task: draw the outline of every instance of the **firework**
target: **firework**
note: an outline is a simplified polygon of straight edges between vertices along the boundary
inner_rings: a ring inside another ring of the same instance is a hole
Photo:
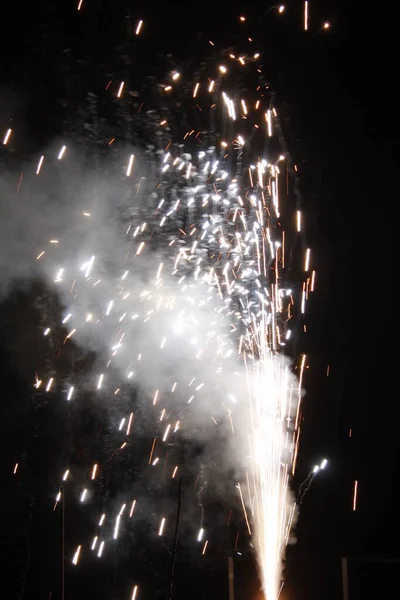
[[[170,105],[159,119],[149,110],[143,117],[158,141],[158,147],[150,152],[128,152],[121,167],[137,197],[114,250],[111,268],[108,258],[86,243],[73,254],[68,246],[68,231],[58,239],[50,239],[34,255],[68,306],[60,325],[65,329],[64,346],[72,339],[84,347],[91,338],[103,351],[90,380],[93,393],[118,396],[122,388],[139,385],[144,389],[158,424],[142,467],[154,468],[155,478],[161,464],[167,465],[169,442],[179,443],[181,434],[196,441],[194,422],[227,423],[232,441],[227,441],[226,450],[238,473],[236,488],[249,534],[254,540],[262,585],[267,600],[278,599],[282,564],[296,505],[290,493],[289,480],[296,467],[301,423],[301,387],[307,357],[301,356],[297,380],[283,354],[290,337],[296,298],[302,314],[315,282],[311,249],[305,247],[298,258],[305,275],[302,291],[293,293],[286,279],[291,262],[286,243],[303,230],[303,215],[286,182],[296,176],[283,138],[277,109],[261,69],[258,55],[250,44],[247,52],[224,52],[193,80],[183,81],[177,69],[167,73],[159,88],[160,104],[176,96],[209,117],[195,122],[184,132]],[[76,540],[72,561],[76,566],[84,552],[93,551],[100,560],[109,544],[115,543],[134,514],[137,500],[131,498],[108,513],[100,514],[91,540]],[[57,388],[69,403],[79,398],[79,383],[45,372],[37,374],[34,385],[49,394]],[[116,427],[117,452],[126,452],[135,429],[135,415],[129,405]],[[88,467],[88,478],[79,490],[78,501],[89,505],[104,465],[93,459]],[[152,527],[159,537],[165,536],[170,526],[168,517],[160,513]],[[212,534],[201,525],[197,535],[203,556],[212,540]],[[140,153],[148,160],[151,177],[146,187],[141,180]],[[116,102],[123,101],[130,91],[123,80],[112,92]],[[245,69],[254,85],[236,93]],[[79,214],[96,228],[96,215],[82,206]],[[68,142],[57,153],[58,161],[69,161]],[[168,466],[170,480],[179,477],[180,464]],[[40,155],[35,175],[46,169],[46,156]],[[67,485],[70,467],[60,473],[59,485]],[[304,29],[308,30],[308,2],[304,3]],[[45,327],[42,334],[51,340],[54,327]],[[141,19],[132,34],[138,36],[144,27]],[[7,130],[2,144],[10,143],[11,130]],[[138,585],[133,586],[132,599],[138,594]],[[288,230],[282,227],[282,213]]]

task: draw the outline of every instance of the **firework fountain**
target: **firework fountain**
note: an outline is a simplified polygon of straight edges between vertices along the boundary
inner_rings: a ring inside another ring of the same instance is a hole
[[[169,106],[167,111],[141,110],[140,116],[157,144],[127,151],[120,167],[124,174],[118,184],[132,191],[125,215],[99,236],[98,205],[73,207],[83,224],[79,226],[80,245],[71,247],[68,227],[56,238],[50,236],[36,252],[36,263],[63,299],[66,309],[60,325],[66,330],[60,351],[72,341],[84,347],[92,343],[101,350],[89,382],[57,377],[57,373],[38,373],[33,385],[44,393],[60,390],[68,402],[79,401],[80,385],[108,398],[118,397],[131,384],[140,387],[158,422],[143,468],[167,462],[169,442],[179,443],[179,435],[195,441],[201,421],[204,429],[224,422],[230,427],[224,450],[234,468],[236,492],[255,549],[263,591],[268,600],[278,599],[282,576],[282,564],[295,512],[295,504],[288,482],[295,469],[300,431],[300,405],[305,356],[300,357],[297,379],[283,351],[290,334],[293,315],[304,312],[306,300],[314,285],[314,273],[310,271],[310,249],[304,248],[304,283],[302,289],[293,293],[286,281],[291,264],[287,247],[302,228],[301,208],[292,191],[296,186],[296,174],[282,136],[277,108],[261,70],[260,56],[250,43],[247,52],[224,51],[191,81],[182,82],[179,69],[168,72],[158,88],[158,106]],[[91,540],[77,540],[72,561],[76,566],[82,553],[91,551],[100,559],[109,544],[113,544],[137,508],[135,498],[101,515]],[[185,132],[171,107],[174,92],[189,108],[208,115],[206,123],[188,119],[190,128]],[[135,413],[127,409],[115,428],[119,454],[126,450],[135,427]],[[84,505],[96,491],[95,483],[104,465],[87,465],[90,475],[78,498]],[[106,87],[117,103],[128,91],[122,81]],[[201,527],[198,536],[205,554],[213,534]],[[69,467],[60,473],[59,487],[64,489],[73,474]],[[254,85],[233,93],[246,71]],[[56,154],[60,163],[70,160],[68,141]],[[40,176],[46,168],[46,155],[40,156],[33,176]],[[161,537],[170,524],[162,514],[156,527]],[[179,478],[180,464],[168,463],[169,477]],[[53,327],[46,323],[42,332],[50,341]],[[4,145],[12,143],[12,130],[5,132]],[[136,584],[131,595],[134,599],[141,590]],[[55,508],[63,497],[59,491]],[[103,252],[112,246],[112,255]]]

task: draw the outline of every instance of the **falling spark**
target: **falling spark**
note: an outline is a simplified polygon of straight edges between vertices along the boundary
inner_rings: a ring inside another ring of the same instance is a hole
[[[353,511],[356,511],[357,505],[358,487],[358,482],[356,479],[354,483],[353,502]]]
[[[39,160],[39,161],[36,172],[37,176],[39,174],[44,160],[44,156],[42,155]]]
[[[165,518],[162,518],[158,533],[159,537],[160,536],[164,533],[163,532],[165,524]]]
[[[134,154],[130,155],[129,161],[127,169],[127,176],[130,176],[132,171],[132,168],[134,160]]]
[[[62,159],[66,149],[66,147],[67,146],[63,145],[59,152],[58,156],[58,160],[61,160]]]
[[[136,584],[133,589],[131,600],[136,600],[136,598],[138,590],[138,586]]]
[[[11,129],[8,129],[4,137],[3,141],[3,145],[6,145],[8,142],[11,135],[12,131]]]
[[[305,261],[304,270],[305,271],[307,272],[309,270],[310,258],[310,250],[309,247],[306,251]]]
[[[116,518],[116,522],[115,524],[113,538],[116,539],[117,539],[119,530],[120,520],[121,516],[119,515],[118,514]]]
[[[103,551],[105,542],[103,540],[100,544],[97,556],[100,557],[102,556]]]
[[[297,211],[297,231],[300,232],[301,230],[301,212],[299,211]]]
[[[142,28],[143,22],[144,21],[140,20],[139,21],[136,28],[135,33],[136,35],[140,35],[139,34]]]
[[[81,550],[81,545],[79,545],[76,550],[73,557],[72,562],[75,565],[77,565],[79,558],[79,557]]]
[[[102,386],[104,375],[105,374],[101,374],[99,377],[97,386],[97,390],[100,390]]]

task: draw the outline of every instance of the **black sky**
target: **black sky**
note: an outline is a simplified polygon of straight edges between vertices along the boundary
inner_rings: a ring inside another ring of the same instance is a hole
[[[316,479],[304,502],[297,528],[298,544],[289,550],[286,600],[338,600],[341,596],[340,556],[350,556],[351,598],[378,598],[388,591],[397,595],[395,576],[399,565],[377,560],[399,558],[396,496],[398,443],[395,322],[397,273],[392,264],[395,214],[397,201],[396,179],[399,141],[399,127],[396,94],[396,51],[395,16],[364,5],[320,1],[309,3],[313,26],[306,36],[301,30],[301,3],[292,2],[287,20],[272,24],[269,16],[256,27],[265,35],[265,49],[274,60],[273,85],[290,118],[291,150],[300,161],[309,237],[316,256],[317,290],[308,315],[305,343],[310,366],[305,380],[304,423],[299,462],[299,481],[321,457],[329,457],[329,469]],[[87,88],[86,75],[94,89],[97,75],[106,66],[116,74],[126,66],[114,57],[124,54],[124,19],[139,16],[145,20],[148,63],[140,65],[141,73],[157,64],[156,55],[170,52],[187,59],[205,39],[222,37],[228,41],[239,12],[256,18],[266,10],[257,3],[236,8],[222,3],[152,2],[138,6],[125,2],[85,1],[87,14],[79,20],[72,2],[57,2],[32,3],[26,8],[11,4],[5,33],[1,40],[0,87],[0,131],[14,126],[20,133],[21,153],[34,153],[62,131],[64,121],[82,99]],[[3,448],[1,452],[3,521],[2,562],[8,567],[8,598],[46,598],[47,580],[55,577],[50,558],[35,560],[24,595],[20,595],[21,564],[26,549],[24,535],[30,518],[34,522],[35,548],[40,549],[40,531],[47,518],[46,491],[29,509],[30,495],[10,477],[10,441],[15,430],[21,438],[20,419],[30,391],[11,361],[9,347],[10,320],[18,321],[18,307],[6,305],[1,309],[1,352]],[[202,576],[202,598],[227,598],[226,556],[220,553]],[[194,565],[187,566],[182,555],[180,598],[189,597],[199,576]],[[89,569],[71,586],[72,598],[81,598],[78,588],[88,590],[98,575]],[[237,561],[238,589],[252,572],[248,560]],[[355,478],[360,482],[357,513],[352,513],[352,489]],[[325,20],[332,22],[332,30],[321,33],[318,24]],[[123,579],[124,571],[115,567],[112,576]],[[49,529],[44,536],[47,541],[58,534]],[[156,588],[149,581],[148,598]],[[35,319],[22,320],[24,328]]]

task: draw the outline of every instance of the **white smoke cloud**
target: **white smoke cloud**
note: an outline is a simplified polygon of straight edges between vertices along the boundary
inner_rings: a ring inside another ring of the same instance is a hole
[[[57,147],[53,145],[46,150],[40,175],[35,175],[36,163],[24,165],[22,181],[19,173],[2,174],[0,181],[0,277],[3,297],[16,285],[25,285],[37,278],[44,279],[48,287],[59,296],[64,312],[66,335],[80,347],[94,350],[98,358],[91,373],[85,376],[84,385],[98,390],[99,397],[110,395],[121,382],[125,385],[132,381],[142,389],[146,409],[161,406],[174,416],[170,423],[180,421],[179,434],[190,440],[208,445],[210,454],[219,434],[218,455],[213,458],[216,471],[222,474],[232,468],[236,482],[220,482],[221,490],[240,482],[244,501],[255,537],[263,582],[267,579],[274,588],[264,589],[269,599],[276,592],[280,576],[279,565],[271,565],[271,557],[283,554],[282,540],[288,539],[287,518],[294,505],[288,487],[293,409],[297,383],[283,357],[272,359],[266,351],[264,363],[248,361],[247,370],[238,354],[238,336],[232,328],[232,315],[226,300],[220,299],[212,282],[189,275],[179,283],[173,269],[179,250],[166,233],[160,244],[152,242],[151,223],[161,197],[153,192],[154,182],[136,175],[140,170],[140,152],[127,151],[126,163],[132,153],[138,158],[134,177],[126,177],[126,167],[110,169],[110,174],[85,166],[76,149],[68,148],[62,161],[57,160]],[[56,382],[68,392],[69,382]],[[275,574],[265,576],[264,569],[275,569]]]

